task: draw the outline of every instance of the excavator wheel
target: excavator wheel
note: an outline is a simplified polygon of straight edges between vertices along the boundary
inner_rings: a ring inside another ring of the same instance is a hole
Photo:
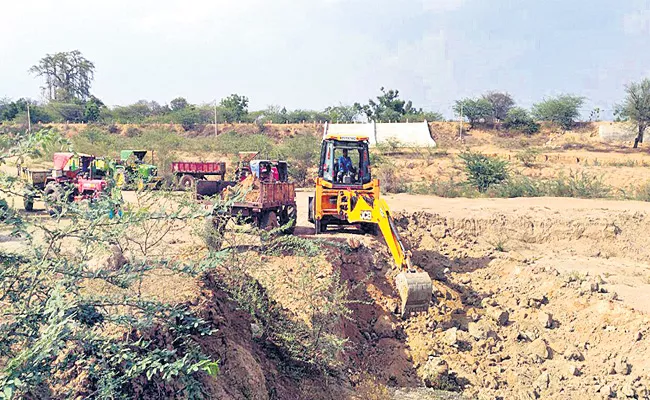
[[[395,279],[396,286],[401,299],[400,314],[402,318],[407,318],[410,314],[420,312],[427,312],[432,294],[432,282],[430,276],[425,272],[412,272],[406,271],[397,275]]]

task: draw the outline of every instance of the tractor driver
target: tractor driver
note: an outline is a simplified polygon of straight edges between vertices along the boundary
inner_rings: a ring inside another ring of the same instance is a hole
[[[348,173],[354,173],[354,169],[353,164],[351,159],[348,155],[348,149],[343,149],[342,154],[338,160],[338,182],[342,181],[343,176],[344,176]]]

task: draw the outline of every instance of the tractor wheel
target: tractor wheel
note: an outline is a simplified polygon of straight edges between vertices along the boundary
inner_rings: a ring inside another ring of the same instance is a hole
[[[292,205],[288,205],[283,208],[280,214],[280,224],[283,226],[289,224],[283,231],[283,233],[288,234],[292,234],[294,233],[297,221],[297,210],[296,206]]]
[[[263,230],[270,231],[277,229],[280,225],[277,215],[274,211],[266,211],[263,212],[259,221],[259,228]]]
[[[189,175],[183,175],[179,181],[179,185],[181,189],[186,191],[190,191],[194,188],[195,184],[195,179],[193,176]]]
[[[24,204],[24,208],[25,210],[30,212],[33,211],[34,199],[34,197],[30,194],[24,194],[23,197]]]
[[[378,225],[373,223],[362,223],[360,226],[361,230],[364,234],[368,234],[373,236],[377,236],[378,234]]]
[[[46,208],[49,214],[53,217],[61,213],[62,209],[62,204],[65,200],[65,194],[63,189],[61,185],[57,183],[53,182],[47,185],[45,189],[44,193]]]

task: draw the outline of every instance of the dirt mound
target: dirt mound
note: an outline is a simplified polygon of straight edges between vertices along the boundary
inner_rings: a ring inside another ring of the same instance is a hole
[[[258,334],[257,328],[248,314],[238,308],[219,287],[218,279],[213,275],[209,275],[204,279],[201,300],[197,306],[201,311],[201,316],[213,326],[216,332],[202,342],[204,352],[219,359],[220,371],[216,378],[205,377],[204,382],[212,398],[229,400],[250,399],[330,399],[331,389],[339,387],[335,379],[328,384],[322,375],[291,374],[291,363],[284,359],[278,350],[267,346],[263,340],[257,340],[253,336]]]
[[[586,211],[565,217],[541,211],[524,215],[514,212],[456,218],[424,213],[402,215],[397,221],[413,250],[413,261],[436,277],[435,304],[428,314],[402,323],[408,346],[418,372],[422,377],[432,360],[455,374],[464,394],[480,398],[586,398],[615,396],[633,398],[648,398],[650,363],[645,356],[650,349],[647,314],[634,310],[645,306],[631,296],[621,296],[614,290],[622,272],[611,269],[613,263],[625,270],[640,271],[639,261],[648,259],[649,253],[642,247],[642,234],[645,230],[646,216],[639,212]],[[649,291],[648,282],[637,279],[638,291]],[[618,256],[615,263],[609,262],[613,254]]]

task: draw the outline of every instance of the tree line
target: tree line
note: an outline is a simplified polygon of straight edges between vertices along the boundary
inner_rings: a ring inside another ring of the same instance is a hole
[[[365,103],[341,104],[320,110],[295,109],[291,110],[281,106],[270,106],[262,110],[249,111],[249,100],[245,95],[233,94],[224,98],[217,104],[192,104],[182,97],[178,97],[164,104],[153,101],[142,100],[130,105],[109,107],[90,92],[96,66],[77,50],[46,55],[28,71],[45,81],[41,88],[46,100],[42,102],[24,98],[16,100],[0,99],[0,121],[27,121],[28,110],[31,123],[69,122],[130,123],[178,123],[188,131],[199,125],[216,122],[281,123],[300,123],[306,121],[324,121],[345,123],[369,120],[380,122],[399,122],[440,121],[444,119],[442,114],[423,110],[414,106],[411,100],[402,99],[398,90],[381,88],[379,95]],[[510,93],[492,91],[475,98],[465,98],[456,101],[453,107],[454,112],[473,127],[477,125],[495,125],[528,134],[535,134],[539,129],[539,121],[550,122],[566,130],[573,128],[580,117],[585,97],[565,94],[545,99],[533,105],[530,110],[518,106]],[[616,108],[615,113],[617,120],[633,122],[638,129],[635,147],[642,143],[645,130],[650,123],[650,79],[645,78],[638,82],[631,83],[625,87],[626,97]],[[600,111],[596,109],[591,113],[590,120],[598,120]]]

